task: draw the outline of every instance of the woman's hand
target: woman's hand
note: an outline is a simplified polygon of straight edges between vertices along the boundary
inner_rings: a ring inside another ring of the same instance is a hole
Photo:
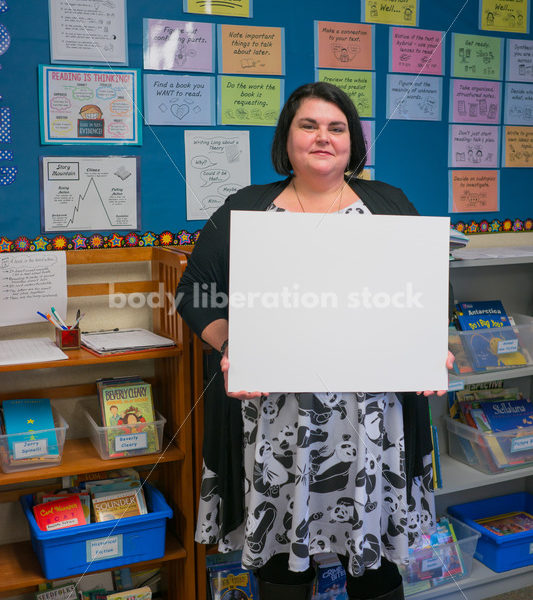
[[[227,348],[226,348],[223,355],[220,363],[222,372],[224,375],[224,379],[226,394],[230,397],[238,399],[242,401],[245,400],[249,400],[254,398],[258,398],[262,396],[268,396],[268,393],[259,392],[259,391],[250,392],[242,391],[231,393],[228,392],[228,379],[229,361],[228,357]]]
[[[447,390],[440,390],[438,391],[431,391],[417,392],[418,395],[422,394],[425,396],[429,396],[435,394],[438,396],[443,396],[446,392],[447,394]],[[448,354],[446,362],[446,366],[449,371],[453,368],[453,364],[455,360],[455,358],[453,354],[449,351],[448,350]]]

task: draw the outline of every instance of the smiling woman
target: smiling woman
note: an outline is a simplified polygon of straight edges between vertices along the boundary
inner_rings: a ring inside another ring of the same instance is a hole
[[[213,365],[205,398],[204,465],[196,541],[219,544],[221,551],[242,548],[243,566],[257,571],[261,600],[306,600],[310,597],[314,572],[309,557],[319,552],[336,552],[347,572],[349,598],[360,599],[403,600],[403,590],[397,564],[407,562],[409,547],[415,545],[422,534],[431,532],[434,520],[431,455],[427,399],[413,394],[350,392],[280,393],[264,394],[255,390],[227,394],[228,350],[228,303],[220,304],[221,297],[228,298],[229,232],[230,215],[233,210],[332,213],[370,219],[372,214],[418,214],[401,190],[380,182],[357,179],[365,164],[366,148],[357,111],[346,93],[331,84],[320,82],[304,85],[293,92],[281,112],[272,145],[272,161],[278,173],[288,176],[286,180],[242,189],[230,197],[205,225],[178,286],[177,309],[194,331],[223,355],[220,364]],[[368,260],[361,256],[332,256],[348,269],[353,260]],[[250,352],[264,340],[250,338]],[[323,344],[335,344],[333,333]],[[376,293],[378,304],[384,300]]]

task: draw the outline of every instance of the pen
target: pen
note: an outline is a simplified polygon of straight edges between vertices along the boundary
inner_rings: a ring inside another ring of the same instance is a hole
[[[39,316],[40,316],[44,319],[48,321],[54,325],[55,328],[56,326],[56,325],[49,317],[49,315],[47,315],[39,311],[36,311]]]
[[[56,311],[54,307],[52,305],[51,310],[51,311],[53,315],[56,319],[60,325],[64,330],[69,329]]]
[[[81,319],[84,317],[86,313],[81,314],[79,310],[78,310],[75,322],[74,323],[70,328],[73,329],[75,329],[78,325]]]

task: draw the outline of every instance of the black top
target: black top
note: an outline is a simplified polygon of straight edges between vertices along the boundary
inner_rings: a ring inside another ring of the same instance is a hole
[[[190,328],[199,336],[208,324],[215,320],[228,318],[228,306],[218,307],[214,306],[208,307],[194,306],[194,285],[206,284],[201,291],[229,293],[229,258],[230,212],[234,210],[246,210],[265,211],[289,184],[291,177],[283,181],[247,187],[230,196],[205,225],[189,259],[187,267],[178,285],[176,300],[178,311]],[[221,505],[220,526],[222,536],[236,528],[244,520],[244,505],[241,402],[225,395],[224,382],[219,363],[220,357],[217,351],[207,358],[206,378],[203,456],[206,466],[217,474],[219,486],[218,492],[223,501]],[[412,477],[423,474],[422,458],[432,451],[427,398],[411,393],[397,394],[403,403],[406,461],[407,490],[410,494]],[[355,179],[348,181],[350,186],[373,214],[406,215],[418,215],[417,211],[400,189],[378,181]]]

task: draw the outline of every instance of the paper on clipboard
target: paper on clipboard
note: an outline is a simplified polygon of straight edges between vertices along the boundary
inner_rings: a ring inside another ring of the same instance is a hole
[[[154,348],[174,346],[175,344],[173,340],[156,334],[148,330],[140,328],[120,330],[113,330],[98,332],[81,333],[81,344],[98,353],[115,352],[123,352]]]

